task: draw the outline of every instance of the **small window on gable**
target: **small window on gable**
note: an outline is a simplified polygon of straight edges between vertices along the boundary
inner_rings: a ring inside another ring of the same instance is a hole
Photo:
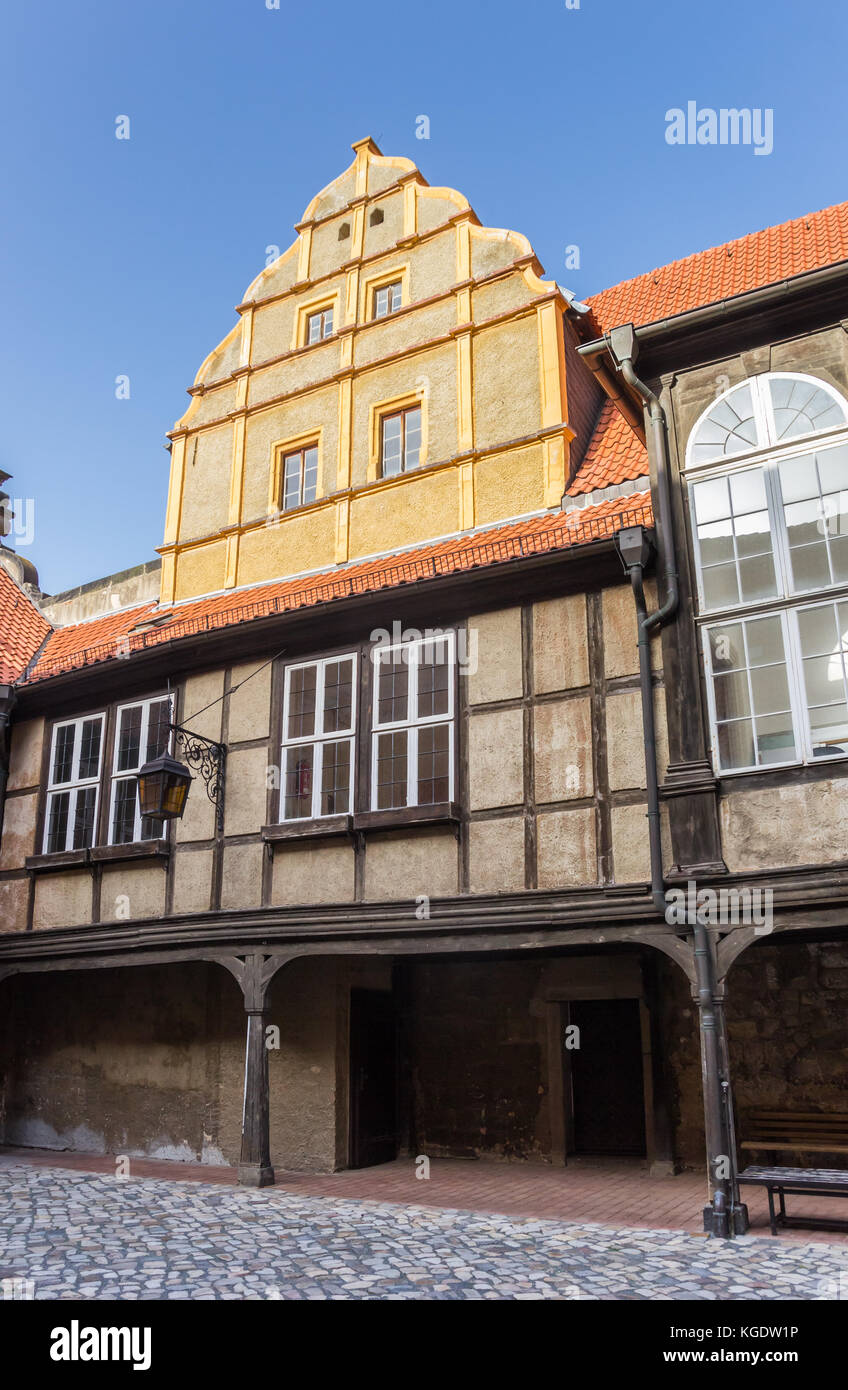
[[[351,232],[350,224],[348,222],[344,222],[339,226],[338,235],[338,240],[341,241],[349,239]]]
[[[374,290],[373,303],[373,318],[380,318],[395,312],[401,308],[402,300],[402,283],[398,281],[380,287]]]
[[[281,509],[286,511],[315,501],[317,492],[318,462],[318,444],[312,444],[283,455]]]
[[[381,225],[384,221],[384,214],[381,208],[375,208],[370,215],[369,222],[371,226]]]
[[[306,345],[312,345],[332,335],[333,331],[333,306],[314,312],[308,316],[306,327]]]

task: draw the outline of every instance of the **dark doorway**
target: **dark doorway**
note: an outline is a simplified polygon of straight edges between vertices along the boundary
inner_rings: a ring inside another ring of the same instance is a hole
[[[570,1069],[572,1110],[571,1149],[575,1154],[645,1156],[646,1152],[641,1024],[639,1002],[635,999],[572,1001],[566,1008],[566,1022],[579,1028],[580,1048],[565,1050],[566,1076]]]
[[[352,989],[350,1001],[350,1164],[354,1169],[391,1161],[397,1157],[397,1096],[396,1021],[392,995],[385,990]]]

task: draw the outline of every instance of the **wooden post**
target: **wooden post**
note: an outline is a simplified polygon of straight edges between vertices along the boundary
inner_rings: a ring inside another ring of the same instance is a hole
[[[267,980],[263,978],[265,957],[255,954],[247,957],[242,981],[247,1019],[247,1031],[242,1141],[238,1175],[239,1184],[263,1188],[274,1183],[274,1172],[270,1158],[269,1111],[269,1077],[268,1050],[266,1046]]]

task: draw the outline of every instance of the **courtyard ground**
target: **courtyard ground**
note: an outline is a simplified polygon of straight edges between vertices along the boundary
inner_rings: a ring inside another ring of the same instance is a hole
[[[848,1292],[848,1249],[844,1242],[753,1235],[726,1243],[679,1230],[593,1222],[508,1215],[438,1205],[357,1198],[339,1188],[319,1196],[298,1188],[296,1174],[286,1185],[256,1191],[218,1183],[143,1176],[116,1177],[114,1171],[93,1173],[4,1155],[0,1159],[0,1279],[29,1281],[34,1299],[421,1299],[832,1300]],[[415,1194],[430,1186],[412,1179]]]

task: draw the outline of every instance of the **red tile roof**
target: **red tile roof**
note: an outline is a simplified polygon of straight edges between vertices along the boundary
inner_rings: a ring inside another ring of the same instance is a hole
[[[692,255],[602,291],[588,300],[601,332],[631,322],[638,326],[662,319],[837,262],[848,260],[848,203],[842,203]]]
[[[150,603],[54,631],[29,678],[31,682],[193,635],[364,593],[400,586],[528,556],[590,543],[611,536],[621,526],[652,523],[650,493],[646,492],[590,506],[578,512],[550,513],[383,558],[359,562],[341,569],[198,599],[162,608]],[[158,618],[162,624],[137,631]]]
[[[611,400],[606,400],[603,404],[587,450],[574,478],[567,490],[567,496],[575,496],[647,476],[649,469],[646,448]]]
[[[0,684],[11,684],[17,681],[50,631],[50,624],[17,585],[4,567],[0,564]]]

